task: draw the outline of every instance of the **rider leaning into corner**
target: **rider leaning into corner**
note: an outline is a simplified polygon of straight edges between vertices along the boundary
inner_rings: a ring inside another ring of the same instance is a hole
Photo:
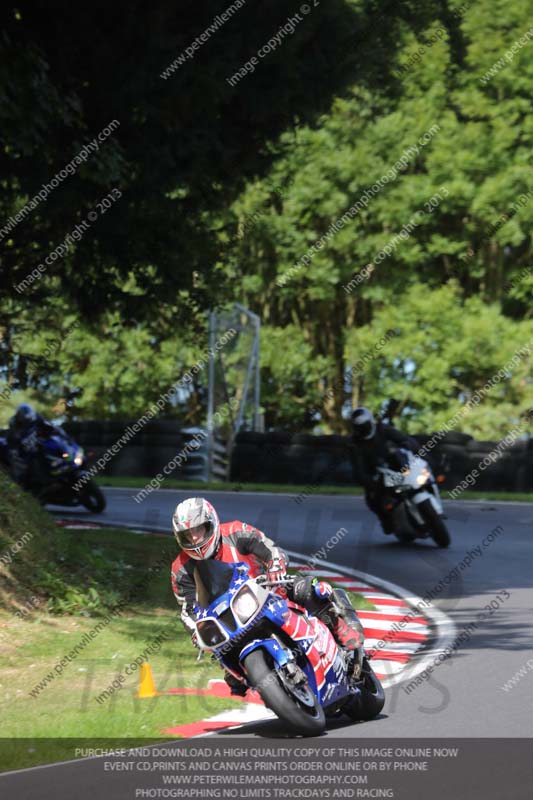
[[[227,563],[245,562],[249,567],[251,578],[265,574],[268,582],[279,582],[286,574],[288,560],[286,554],[259,530],[241,521],[220,523],[216,510],[206,499],[195,497],[186,500],[178,504],[172,518],[173,531],[181,551],[173,563],[171,575],[172,587],[177,600],[181,607],[181,618],[186,628],[192,635],[193,645],[197,645],[196,639],[193,608],[196,601],[196,589],[193,574],[196,560],[213,559]],[[355,612],[348,603],[341,608],[330,599],[333,591],[330,585],[309,576],[303,578],[297,578],[292,586],[280,586],[277,591],[302,606],[325,623],[340,646],[352,651],[362,646],[364,636],[363,629]],[[240,677],[227,672],[224,677],[231,689],[232,694],[244,696],[248,688]]]
[[[18,407],[14,415],[10,420],[7,438],[7,445],[9,450],[10,466],[11,471],[16,481],[26,488],[41,478],[38,467],[38,457],[40,440],[62,430],[48,422],[27,403],[22,403]]]
[[[387,513],[384,504],[384,490],[380,474],[377,469],[380,465],[386,463],[388,457],[398,448],[403,448],[415,453],[420,449],[419,443],[413,438],[402,433],[391,425],[376,420],[370,410],[361,406],[352,412],[352,442],[355,446],[354,457],[352,464],[355,478],[365,488],[365,498],[368,508],[379,517],[384,533],[389,534],[394,533],[390,517]]]

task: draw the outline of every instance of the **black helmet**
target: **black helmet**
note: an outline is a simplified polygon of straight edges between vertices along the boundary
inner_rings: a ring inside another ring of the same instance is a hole
[[[359,441],[372,439],[374,437],[376,430],[376,421],[369,409],[362,407],[358,407],[352,414],[351,418],[353,429],[353,438]]]
[[[34,409],[28,403],[24,403],[19,405],[14,416],[14,423],[17,428],[24,429],[29,427],[37,420],[37,415]]]

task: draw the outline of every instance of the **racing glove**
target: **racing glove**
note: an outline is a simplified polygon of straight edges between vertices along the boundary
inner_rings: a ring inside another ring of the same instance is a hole
[[[265,565],[267,581],[272,582],[278,582],[286,576],[286,563],[284,559],[280,558],[274,558]]]

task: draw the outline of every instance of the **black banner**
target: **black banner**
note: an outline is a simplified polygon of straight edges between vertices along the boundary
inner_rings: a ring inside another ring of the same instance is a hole
[[[214,738],[160,742],[130,742],[118,740],[0,740],[0,754],[3,770],[11,763],[21,765],[26,760],[45,759],[45,753],[63,753],[59,763],[7,771],[0,775],[0,796],[20,800],[48,797],[58,800],[108,798],[115,800],[157,800],[161,798],[266,798],[270,800],[281,798],[319,799],[352,798],[380,798],[448,800],[530,800],[533,789],[532,739],[367,739],[322,737],[315,739],[244,739],[233,737],[229,731]]]

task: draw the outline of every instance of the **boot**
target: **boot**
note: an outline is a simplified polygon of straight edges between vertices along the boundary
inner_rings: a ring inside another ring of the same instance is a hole
[[[318,614],[320,618],[329,628],[338,644],[347,650],[354,651],[363,647],[364,639],[364,631],[355,611],[344,589],[335,588],[332,593],[331,600]]]
[[[337,643],[342,647],[350,651],[354,651],[362,646],[363,639],[357,626],[354,626],[351,621],[347,621],[341,616],[338,615],[333,625],[329,627]]]
[[[234,675],[227,671],[225,671],[224,675],[224,679],[230,688],[231,692],[231,695],[235,696],[244,697],[248,689],[248,688],[244,682],[236,678]]]

